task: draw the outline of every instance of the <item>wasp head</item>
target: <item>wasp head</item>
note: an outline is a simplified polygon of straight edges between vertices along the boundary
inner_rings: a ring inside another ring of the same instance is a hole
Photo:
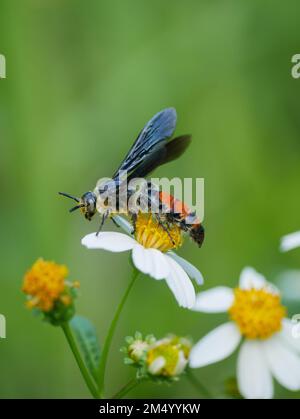
[[[80,199],[80,210],[83,215],[84,213],[85,218],[91,221],[92,218],[96,212],[96,203],[97,199],[95,194],[94,193],[89,191],[82,195]]]
[[[59,192],[59,194],[69,198],[75,200],[78,204],[69,210],[71,212],[76,211],[74,210],[80,209],[81,213],[84,215],[87,220],[91,221],[91,220],[93,216],[96,212],[96,204],[97,198],[95,194],[93,192],[89,191],[89,192],[84,193],[81,198],[78,198],[72,195],[63,192]]]

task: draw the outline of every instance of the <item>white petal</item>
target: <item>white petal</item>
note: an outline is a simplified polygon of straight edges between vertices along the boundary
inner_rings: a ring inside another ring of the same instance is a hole
[[[97,237],[96,233],[92,233],[85,236],[80,242],[89,249],[102,249],[107,250],[113,252],[122,252],[130,250],[134,247],[137,242],[132,238],[126,234],[115,232],[100,232]]]
[[[166,279],[167,284],[173,293],[179,305],[186,308],[191,308],[195,303],[195,291],[192,283],[190,279],[186,273],[178,263],[173,260],[169,255],[165,255],[169,265],[169,273]]]
[[[153,375],[155,375],[159,374],[164,366],[165,366],[166,362],[165,358],[163,356],[159,356],[150,364],[148,368],[150,373]]]
[[[286,319],[283,320],[282,325],[282,329],[280,333],[281,338],[292,348],[295,350],[300,352],[300,315],[299,318],[294,320]]]
[[[177,375],[181,374],[184,370],[188,362],[188,361],[185,356],[183,351],[179,351],[178,359],[177,364],[175,368],[174,373],[173,375]]]
[[[277,276],[277,281],[278,286],[282,293],[285,298],[285,299],[289,300],[293,302],[297,302],[300,301],[300,270],[298,269],[290,269],[282,272]]]
[[[155,279],[165,279],[168,275],[170,270],[168,262],[166,259],[166,256],[156,249],[150,249],[152,248],[147,249],[140,245],[136,244],[133,249],[132,256],[133,262],[136,267],[142,272],[149,275]]]
[[[284,252],[295,248],[300,247],[300,231],[298,231],[293,233],[292,233],[282,237],[280,245],[280,250]]]
[[[239,352],[237,364],[237,377],[239,390],[245,399],[269,399],[273,397],[273,383],[271,373],[267,364],[261,342],[255,340],[243,342]]]
[[[267,282],[264,276],[251,267],[245,267],[241,272],[239,284],[240,288],[245,289],[255,288],[258,289],[265,287],[267,284]]]
[[[192,348],[189,361],[192,368],[202,367],[219,361],[224,359],[231,355],[237,347],[241,339],[241,335],[236,326],[233,322],[228,322],[218,327],[210,332],[197,343]]]
[[[275,336],[262,343],[263,344],[267,360],[271,371],[273,375],[280,384],[287,389],[295,391],[300,390],[300,357],[291,349],[287,345],[283,344],[279,336],[275,335]]]
[[[188,275],[190,278],[195,280],[198,285],[201,285],[205,282],[201,273],[196,267],[186,260],[178,255],[174,252],[171,251],[167,254],[171,257],[177,262],[178,262]]]
[[[192,310],[197,311],[209,313],[215,313],[226,312],[230,308],[233,303],[234,298],[234,294],[232,289],[228,287],[218,286],[220,287],[215,287],[209,290],[198,293],[196,297],[196,302],[192,309]]]

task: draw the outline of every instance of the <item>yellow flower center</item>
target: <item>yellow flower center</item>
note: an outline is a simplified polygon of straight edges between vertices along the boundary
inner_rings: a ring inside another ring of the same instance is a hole
[[[191,340],[187,338],[175,336],[170,336],[172,344],[177,345],[183,352],[186,359],[188,359],[191,350],[192,344]]]
[[[160,376],[161,375],[169,377],[174,376],[179,357],[179,351],[178,347],[167,342],[167,343],[154,347],[148,351],[147,356],[147,364],[150,366],[158,357],[163,357],[165,361],[165,365],[160,372]]]
[[[182,236],[180,228],[175,225],[170,226],[172,227],[162,225],[150,214],[145,214],[142,213],[138,214],[135,226],[135,238],[143,247],[148,248],[154,248],[159,250],[163,252],[167,252],[169,250],[179,248],[182,244]]]
[[[22,291],[30,297],[27,304],[29,308],[36,307],[43,311],[47,312],[51,310],[58,299],[65,305],[71,304],[72,300],[70,296],[65,293],[66,287],[65,279],[68,274],[68,268],[64,265],[59,265],[53,262],[45,261],[42,259],[38,259],[31,268],[25,275]]]
[[[281,329],[282,320],[286,313],[286,309],[281,303],[279,295],[266,289],[253,289],[245,290],[238,288],[234,290],[235,297],[234,302],[229,310],[230,318],[236,322],[242,335],[249,339],[266,339]]]
[[[187,364],[190,351],[192,344],[190,340],[186,338],[179,337],[174,335],[169,335],[169,336],[156,342],[148,348],[146,362],[148,366],[149,370],[151,374],[155,374],[161,375],[166,377],[170,377],[178,375],[182,373]],[[153,372],[153,365],[155,371],[155,362],[159,359],[163,359],[163,366],[158,368],[157,372]]]

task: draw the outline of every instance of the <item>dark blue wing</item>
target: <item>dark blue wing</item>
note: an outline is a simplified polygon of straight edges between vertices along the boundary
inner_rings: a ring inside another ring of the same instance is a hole
[[[174,160],[183,154],[190,144],[191,142],[191,135],[182,135],[184,136],[177,137],[165,143],[161,143],[152,149],[148,156],[146,156],[142,162],[131,172],[127,178],[128,181],[136,177],[146,177],[150,173],[157,167]]]
[[[171,137],[175,129],[177,117],[175,108],[168,108],[156,114],[145,126],[139,135],[123,161],[113,176],[113,178],[118,177],[118,172],[123,171],[132,172],[146,157],[150,155],[153,150],[157,150],[158,145],[164,142]]]

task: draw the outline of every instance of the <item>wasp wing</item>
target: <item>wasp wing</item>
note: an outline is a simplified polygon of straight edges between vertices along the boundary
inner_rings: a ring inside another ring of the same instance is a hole
[[[168,142],[160,144],[153,149],[149,155],[145,158],[141,164],[136,167],[128,177],[128,181],[129,180],[135,177],[145,177],[156,168],[159,166],[174,160],[183,154],[191,142],[191,135],[184,135],[175,138]]]
[[[167,143],[165,147],[166,149],[166,155],[164,160],[162,164],[172,161],[176,159],[184,153],[190,144],[192,139],[191,135],[183,135],[173,139],[173,140]]]
[[[119,167],[113,176],[113,178],[117,178],[120,171],[125,171],[129,174],[138,166],[142,163],[145,158],[151,156],[152,152],[156,152],[159,148],[159,144],[165,144],[167,139],[171,137],[175,129],[177,117],[175,108],[168,108],[156,114],[145,126],[138,136],[136,140]]]

